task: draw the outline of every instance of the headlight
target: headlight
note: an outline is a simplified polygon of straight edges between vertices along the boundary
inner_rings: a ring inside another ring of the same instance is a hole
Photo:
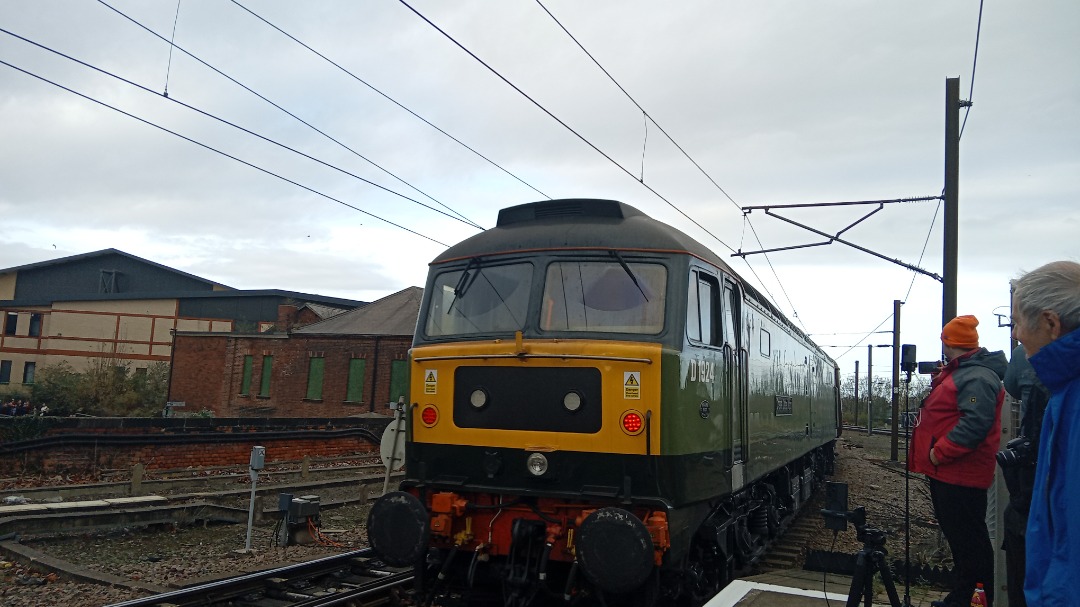
[[[571,412],[575,412],[580,409],[583,403],[582,395],[575,391],[569,391],[563,398],[563,404],[566,409]]]
[[[549,465],[546,456],[541,453],[533,453],[527,457],[527,468],[529,472],[535,476],[542,476],[547,472]]]
[[[477,409],[480,409],[484,407],[488,404],[489,397],[485,390],[478,388],[471,392],[469,399],[472,406]]]

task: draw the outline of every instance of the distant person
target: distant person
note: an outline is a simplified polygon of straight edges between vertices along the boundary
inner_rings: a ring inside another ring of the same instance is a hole
[[[944,599],[930,602],[933,607],[967,607],[979,582],[985,587],[987,605],[994,605],[994,553],[985,520],[987,508],[987,490],[993,482],[995,471],[995,456],[999,446],[1001,408],[1004,398],[1002,379],[1008,365],[1003,351],[991,352],[979,346],[978,321],[973,315],[957,316],[947,323],[941,333],[944,354],[948,362],[932,380],[930,393],[921,405],[920,418],[913,435],[908,469],[927,475],[935,516],[950,547],[955,565],[953,586]]]
[[[1013,350],[1004,379],[1005,390],[1014,398],[1019,401],[1021,417],[1017,435],[997,457],[1009,494],[1009,501],[1004,511],[1002,550],[1006,553],[1007,590],[1010,607],[1025,607],[1024,583],[1025,569],[1025,535],[1035,477],[1036,463],[1043,414],[1050,394],[1039,380],[1026,355],[1024,348],[1021,344]]]
[[[1050,392],[1042,423],[1032,499],[1026,534],[1026,561],[1025,592],[1027,605],[1080,606],[1080,594],[1074,585],[1080,577],[1080,263],[1057,260],[1024,275],[1015,282],[1012,313],[1013,335],[1022,344],[1028,359],[1040,380]]]

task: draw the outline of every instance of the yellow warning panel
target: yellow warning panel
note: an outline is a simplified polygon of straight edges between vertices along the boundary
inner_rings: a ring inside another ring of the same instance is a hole
[[[427,394],[433,395],[437,393],[437,370],[432,369],[424,370],[424,393]]]
[[[633,371],[629,372],[624,372],[624,399],[628,399],[639,400],[641,396],[640,375],[640,371]]]

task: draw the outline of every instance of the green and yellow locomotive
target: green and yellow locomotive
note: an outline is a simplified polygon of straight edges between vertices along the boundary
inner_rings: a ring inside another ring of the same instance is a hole
[[[428,593],[479,586],[502,588],[505,604],[632,596],[639,603],[685,597],[691,602],[708,598],[760,555],[831,467],[838,415],[837,365],[714,253],[683,233],[617,200],[571,199],[531,203],[501,210],[497,226],[457,244],[432,261],[411,355],[411,404],[407,412],[406,475],[400,489],[376,501],[367,522],[371,546],[392,565],[416,565]]]

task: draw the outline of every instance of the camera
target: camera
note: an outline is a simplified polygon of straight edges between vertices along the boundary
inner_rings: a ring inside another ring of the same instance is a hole
[[[936,374],[940,371],[942,364],[940,361],[921,361],[917,363],[917,371],[919,374],[930,375]]]
[[[1006,443],[1005,448],[996,454],[996,458],[999,465],[1003,468],[1008,468],[1020,466],[1030,466],[1035,464],[1037,455],[1033,444],[1030,438],[1025,436],[1019,436]]]

